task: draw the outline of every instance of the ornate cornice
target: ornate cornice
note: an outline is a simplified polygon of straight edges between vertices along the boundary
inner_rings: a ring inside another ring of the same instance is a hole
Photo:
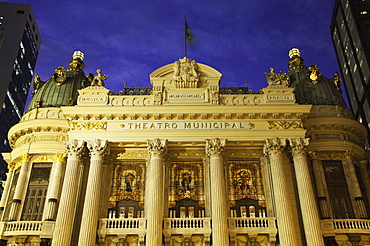
[[[285,129],[283,130],[290,129],[303,129],[303,125],[302,121],[268,121],[267,120],[269,129]]]
[[[343,132],[344,135],[342,136],[345,140],[353,142],[361,145],[365,143],[366,139],[364,132],[360,129],[356,127],[350,126],[343,124],[344,125],[338,123],[334,124],[327,124],[311,125],[307,127],[307,130],[309,134],[314,136],[317,138],[335,138],[334,133],[328,134],[327,133],[323,134],[319,134],[320,129],[325,131],[325,132],[329,131],[333,131],[337,132],[339,131]],[[339,134],[339,138],[341,137]],[[352,135],[353,137],[350,136]]]
[[[69,119],[68,122],[71,128],[74,124],[76,129],[80,128],[84,130],[84,126],[77,124],[83,124],[87,123],[87,120],[94,120],[97,122],[90,122],[93,123],[108,123],[109,121],[126,120],[150,121],[162,119],[171,120],[178,120],[199,121],[199,119],[229,120],[252,119],[276,119],[281,117],[284,119],[289,119],[291,123],[291,121],[300,122],[302,118],[306,117],[308,115],[301,113],[282,113],[284,114],[267,112],[266,113],[256,112],[247,113],[241,112],[235,111],[237,112],[217,113],[206,113],[202,112],[196,113],[180,113],[176,114],[162,113],[138,113],[116,114],[118,113],[101,114],[87,113],[89,114],[76,113],[74,114],[70,113],[66,113],[66,117]],[[85,126],[88,128],[88,125]]]
[[[23,144],[26,144],[38,141],[50,141],[63,142],[68,137],[66,137],[68,129],[68,128],[57,127],[43,126],[39,126],[35,127],[28,127],[13,133],[11,135],[9,138],[9,143],[12,148],[13,148],[17,147]],[[39,133],[43,133],[44,134],[39,134]],[[50,134],[45,134],[45,133],[49,133]]]

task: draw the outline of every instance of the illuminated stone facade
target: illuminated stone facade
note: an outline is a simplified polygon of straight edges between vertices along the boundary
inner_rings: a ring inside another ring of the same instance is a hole
[[[159,68],[150,75],[152,86],[151,93],[113,93],[103,86],[106,77],[90,77],[91,85],[80,88],[74,105],[42,105],[42,97],[38,95],[21,121],[10,130],[9,137],[13,150],[7,157],[9,172],[0,206],[1,210],[0,235],[6,245],[51,245],[55,246],[86,245],[196,246],[205,245],[225,246],[230,245],[292,245],[370,245],[369,196],[369,182],[366,166],[366,153],[363,147],[366,137],[366,129],[355,121],[347,109],[337,105],[296,104],[296,95],[286,74],[266,73],[268,85],[257,93],[220,93],[221,74],[212,68],[187,58],[183,59]],[[58,81],[60,86],[76,79],[68,79]],[[312,79],[316,84],[327,83],[316,77]],[[55,77],[44,84],[57,82]]]

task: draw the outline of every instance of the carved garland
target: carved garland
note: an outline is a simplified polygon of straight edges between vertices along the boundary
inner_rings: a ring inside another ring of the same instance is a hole
[[[93,130],[91,129],[100,130],[106,130],[107,128],[107,122],[78,122],[68,121],[70,128],[70,130]]]
[[[268,121],[267,120],[269,129],[285,129],[283,130],[290,129],[303,129],[303,123],[300,121]]]

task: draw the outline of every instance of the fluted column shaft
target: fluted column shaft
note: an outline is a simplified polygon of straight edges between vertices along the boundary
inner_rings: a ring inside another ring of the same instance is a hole
[[[52,241],[52,246],[70,246],[71,239],[76,206],[79,180],[79,168],[81,159],[81,155],[84,147],[85,141],[80,141],[74,140],[66,143],[66,147],[68,151],[67,161],[65,175],[63,185],[57,217]]]
[[[315,197],[307,162],[307,158],[305,149],[308,144],[308,139],[297,138],[295,139],[291,139],[289,140],[292,151],[298,190],[301,209],[303,211],[302,216],[306,238],[307,246],[324,246],[324,243],[319,220],[319,216],[317,208],[315,201]]]
[[[147,180],[146,184],[145,201],[145,213],[147,220],[146,246],[162,246],[162,231],[163,209],[163,176],[164,157],[167,151],[167,141],[156,138],[157,139],[152,140],[148,140],[148,151],[150,156],[150,160],[148,166]]]
[[[273,184],[274,194],[276,209],[276,215],[278,224],[280,244],[286,246],[295,246],[297,241],[296,236],[294,229],[294,224],[292,212],[291,207],[289,200],[288,189],[285,176],[283,158],[283,152],[286,145],[286,141],[278,138],[274,138],[270,139],[267,139],[265,144],[264,149],[265,154],[269,156]]]
[[[44,210],[43,219],[44,220],[55,220],[55,213],[57,202],[59,198],[59,194],[63,173],[65,161],[64,154],[60,153],[56,153],[56,160],[53,164],[50,176],[50,182],[48,188],[46,197],[47,199],[46,205]]]
[[[349,151],[347,151],[346,156],[346,160],[343,161],[343,166],[346,177],[347,184],[350,191],[352,197],[355,201],[355,207],[357,211],[357,216],[360,218],[367,218],[368,216],[366,208],[363,199],[363,197],[359,183],[355,168],[352,160],[353,156]]]
[[[87,142],[88,149],[90,150],[91,159],[86,191],[84,206],[83,212],[79,239],[78,244],[80,246],[88,246],[95,245],[96,239],[97,228],[99,217],[99,212],[102,182],[104,157],[107,153],[108,149],[107,141],[99,139],[95,141],[91,141]]]
[[[22,160],[22,164],[19,175],[14,195],[9,216],[9,220],[17,220],[19,216],[19,211],[21,202],[24,197],[27,190],[27,182],[30,174],[30,170],[31,162],[30,164],[31,157],[32,156],[28,154],[25,154],[21,155]]]
[[[6,172],[7,178],[5,182],[5,185],[1,199],[0,204],[0,216],[1,220],[0,221],[2,221],[3,214],[6,203],[6,201],[9,195],[10,185],[12,181],[13,177],[14,171],[9,169],[9,171],[7,174]]]
[[[215,139],[207,139],[206,146],[206,152],[210,159],[210,172],[211,194],[211,203],[212,208],[211,212],[212,218],[212,245],[217,246],[225,246],[229,245],[228,226],[227,220],[228,218],[227,197],[226,190],[225,173],[223,159],[222,155],[223,155],[225,144],[225,140],[221,140],[217,138]]]
[[[321,208],[321,213],[323,218],[332,218],[332,215],[331,206],[329,206],[329,196],[324,173],[321,161],[317,159],[317,153],[315,152],[309,152],[311,157],[316,186],[317,195],[318,195],[320,210]]]

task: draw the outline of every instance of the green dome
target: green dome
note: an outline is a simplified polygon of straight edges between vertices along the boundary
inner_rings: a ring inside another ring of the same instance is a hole
[[[69,68],[65,70],[63,67],[58,67],[53,75],[45,82],[41,81],[38,75],[35,76],[33,87],[34,89],[33,94],[32,92],[33,97],[29,105],[28,110],[29,111],[35,108],[42,107],[50,107],[71,106],[76,105],[78,94],[78,90],[83,88],[87,86],[87,79],[83,70],[84,69],[83,56],[83,52],[76,51],[73,55],[73,59],[69,63]]]
[[[290,59],[288,63],[290,68],[288,75],[290,79],[290,83],[289,87],[295,88],[294,92],[296,97],[296,102],[299,104],[326,105],[340,106],[344,108],[347,108],[345,101],[342,96],[342,92],[340,88],[341,83],[337,72],[331,80],[322,75],[317,66],[313,64],[309,67],[304,66],[304,60],[300,56],[299,49],[292,49],[290,52]]]

